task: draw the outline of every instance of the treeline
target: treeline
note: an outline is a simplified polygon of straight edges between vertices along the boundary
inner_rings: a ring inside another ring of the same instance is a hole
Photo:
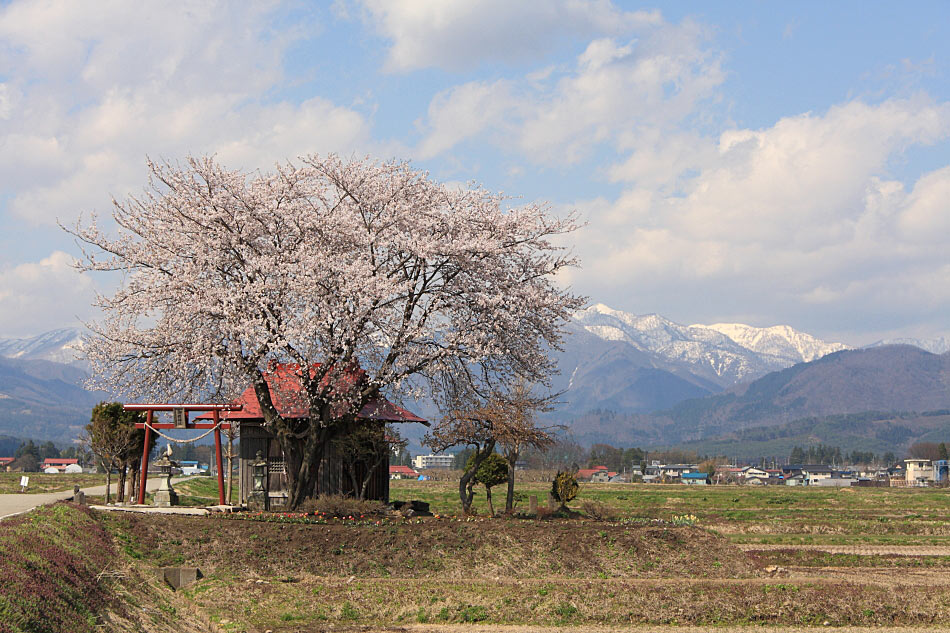
[[[9,469],[25,472],[38,472],[43,461],[48,458],[77,458],[82,466],[91,463],[91,455],[75,445],[60,449],[52,442],[35,443],[31,438],[21,442],[12,455],[16,460],[9,465]]]
[[[572,470],[597,466],[606,466],[610,471],[623,472],[640,471],[649,460],[658,460],[664,463],[697,463],[705,459],[693,452],[689,451],[671,450],[650,452],[638,447],[619,447],[604,443],[597,443],[587,448],[568,438],[560,438],[546,450],[529,449],[522,452],[520,461],[528,469],[545,471]],[[463,470],[472,454],[471,449],[465,449],[455,454],[453,468],[457,470]]]
[[[819,444],[807,447],[795,446],[789,456],[789,464],[832,464],[871,465],[892,466],[898,462],[898,458],[894,452],[889,451],[879,455],[871,451],[861,451],[855,450],[844,454],[838,446]],[[935,460],[948,459],[948,448],[945,442],[917,442],[908,449],[908,456],[912,458]]]

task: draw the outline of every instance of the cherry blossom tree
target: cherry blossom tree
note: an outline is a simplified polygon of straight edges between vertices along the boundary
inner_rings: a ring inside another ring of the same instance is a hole
[[[553,366],[545,350],[559,346],[562,325],[583,300],[555,283],[554,275],[577,260],[557,242],[579,226],[575,215],[559,219],[543,204],[510,205],[505,197],[475,186],[466,189],[444,186],[404,162],[381,162],[310,155],[266,173],[228,170],[211,158],[190,158],[185,165],[149,162],[150,182],[143,195],[115,202],[112,216],[119,233],[112,237],[93,220],[68,229],[83,245],[82,271],[121,271],[124,280],[114,294],[97,298],[105,318],[89,326],[93,333],[85,351],[95,370],[95,386],[137,398],[228,401],[252,383],[266,423],[284,451],[292,508],[318,490],[320,455],[340,430],[356,422],[357,413],[377,396],[419,395],[422,389],[436,389],[441,376],[472,365],[497,382],[519,378],[543,383]],[[293,363],[299,376],[299,399],[309,418],[282,417],[265,379],[269,363]]]

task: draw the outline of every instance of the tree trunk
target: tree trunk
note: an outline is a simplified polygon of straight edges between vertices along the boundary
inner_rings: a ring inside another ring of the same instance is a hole
[[[475,474],[481,464],[494,450],[495,444],[495,440],[490,440],[481,449],[476,446],[472,461],[471,466],[465,470],[460,480],[459,491],[463,514],[470,514],[474,493],[473,491]]]
[[[489,515],[494,517],[494,512],[492,503],[491,492],[491,488],[486,485],[486,498],[489,510]]]
[[[380,457],[373,466],[369,467],[362,483],[359,494],[359,499],[365,501],[369,483],[372,479],[376,469],[382,465],[384,460]]]
[[[331,431],[328,427],[320,427],[309,432],[303,441],[285,434],[278,434],[278,440],[283,452],[288,479],[288,501],[289,509],[296,509],[305,499],[317,496],[323,491],[319,490],[319,477],[320,465],[327,445],[330,439]]]
[[[127,490],[127,498],[131,504],[136,500],[135,491],[136,493],[137,476],[138,470],[132,463],[128,467]]]
[[[107,465],[106,468],[107,479],[106,490],[106,497],[105,502],[107,505],[110,503],[111,481],[111,465]]]
[[[359,480],[357,472],[357,463],[352,463],[348,468],[344,468],[348,473],[351,483],[353,496],[362,500],[361,491],[361,483]]]
[[[125,498],[125,488],[127,468],[124,464],[119,469],[119,478],[117,488],[117,503],[123,503]]]
[[[518,459],[519,453],[515,451],[510,450],[506,452],[506,456],[508,463],[508,475],[506,499],[506,513],[510,514],[513,513],[514,501],[515,475],[515,465]]]

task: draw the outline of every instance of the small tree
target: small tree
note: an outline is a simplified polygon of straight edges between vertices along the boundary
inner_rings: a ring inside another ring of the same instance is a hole
[[[491,492],[492,487],[506,482],[508,478],[508,461],[503,457],[497,453],[490,453],[481,463],[475,472],[472,485],[477,482],[485,486],[486,490],[486,498],[489,509],[489,514],[493,516],[494,512],[492,501]]]
[[[533,395],[529,385],[520,381],[502,401],[503,413],[507,418],[497,433],[499,443],[503,448],[507,466],[506,512],[511,513],[514,507],[515,468],[521,453],[526,447],[543,451],[554,444],[553,430],[560,427],[538,427],[536,413],[550,409],[551,397],[541,397]]]
[[[100,467],[105,470],[107,477],[106,503],[110,502],[112,468],[118,469],[120,479],[117,491],[117,499],[120,503],[124,498],[124,486],[127,473],[131,465],[134,473],[138,470],[131,464],[136,464],[144,449],[144,430],[135,428],[136,423],[146,421],[143,412],[125,411],[122,404],[117,402],[108,403],[102,402],[93,408],[90,423],[86,426],[83,442],[96,457]],[[154,445],[154,435],[149,446],[150,452]]]
[[[579,488],[575,474],[572,472],[558,471],[554,478],[552,485],[551,494],[560,505],[560,510],[567,510],[566,504],[576,498]]]
[[[452,380],[448,380],[444,386],[449,412],[422,441],[439,452],[455,446],[467,446],[473,453],[467,462],[459,483],[459,492],[463,513],[470,513],[473,495],[472,484],[475,474],[484,460],[494,453],[496,446],[503,446],[510,450],[509,455],[516,461],[519,448],[526,445],[545,446],[551,439],[545,430],[535,426],[533,412],[543,407],[547,400],[534,397],[517,387],[509,391],[490,387],[491,377],[486,372],[477,378],[470,368],[463,368]],[[513,477],[514,461],[510,461],[511,471]]]
[[[17,472],[36,472],[40,471],[38,459],[31,453],[25,453],[15,459],[9,466],[12,471]]]

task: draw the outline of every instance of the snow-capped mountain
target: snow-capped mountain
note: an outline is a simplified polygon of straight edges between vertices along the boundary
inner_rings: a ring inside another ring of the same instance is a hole
[[[62,363],[73,363],[79,359],[83,345],[83,335],[82,330],[75,328],[64,328],[50,331],[30,338],[20,338],[0,339],[0,356],[11,358],[34,360],[44,360]]]
[[[800,362],[813,360],[829,353],[848,348],[842,344],[825,342],[787,326],[760,328],[739,324],[681,325],[655,314],[637,315],[613,309],[602,304],[596,304],[575,313],[574,322],[588,332],[606,341],[623,341],[663,362],[688,367],[691,372],[710,379],[723,387],[749,381],[768,373]]]
[[[841,343],[823,341],[809,334],[798,331],[786,325],[759,328],[737,323],[717,323],[709,325],[694,325],[690,327],[708,328],[720,332],[747,349],[759,353],[784,359],[790,364],[815,360],[833,352],[851,348]]]

